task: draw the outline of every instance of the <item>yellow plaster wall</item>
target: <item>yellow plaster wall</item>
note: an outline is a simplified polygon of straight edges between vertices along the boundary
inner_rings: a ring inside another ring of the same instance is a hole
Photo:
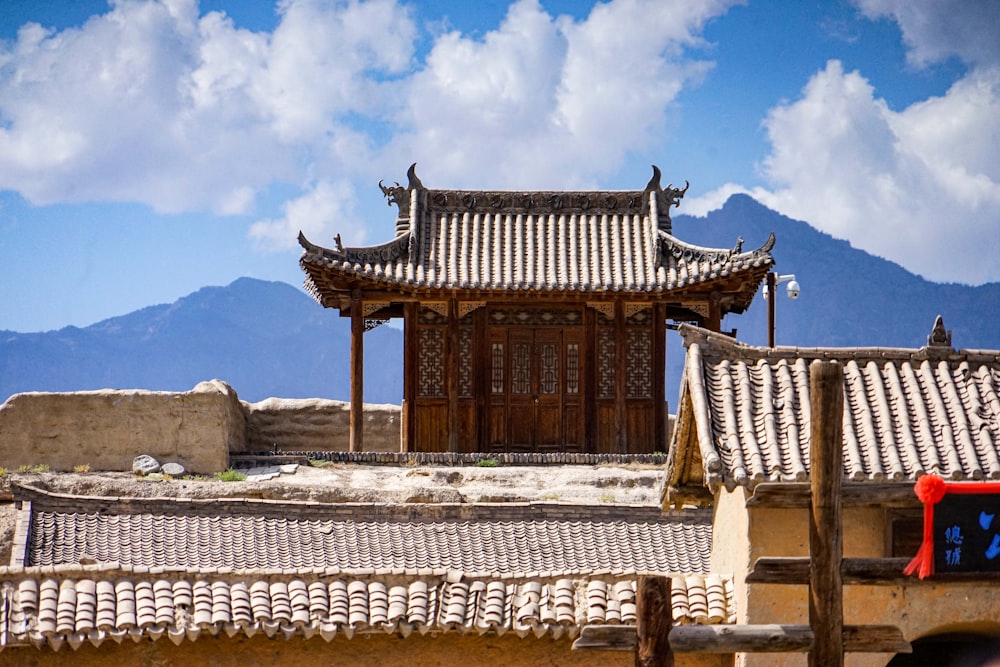
[[[31,647],[8,647],[0,653],[0,667],[62,667],[68,663],[78,667],[150,667],[275,667],[293,665],[297,667],[330,667],[340,665],[355,667],[423,666],[462,667],[485,665],[492,667],[523,667],[527,665],[545,665],[551,667],[633,667],[634,654],[626,651],[572,650],[572,639],[521,638],[511,634],[502,637],[450,634],[438,636],[414,634],[406,638],[384,634],[358,635],[351,639],[339,637],[328,643],[321,638],[285,640],[279,636],[270,640],[261,634],[249,638],[239,634],[231,639],[221,632],[218,636],[204,634],[194,642],[184,641],[177,646],[167,639],[115,642],[107,639],[98,648],[87,642],[74,652],[66,645],[59,652]],[[676,667],[720,667],[732,663],[719,656],[678,656],[675,661]]]
[[[1000,587],[989,583],[964,583],[922,582],[915,580],[912,584],[884,586],[844,586],[844,622],[851,625],[889,624],[898,626],[909,641],[940,632],[965,631],[1000,633]],[[726,523],[716,523],[713,549],[713,563],[741,562],[741,553],[749,553],[748,564],[763,556],[808,556],[808,509],[743,508],[747,530],[741,534],[737,496],[723,492],[718,499],[722,512],[716,515]],[[746,584],[739,623],[808,624],[808,588],[802,585]],[[885,513],[879,508],[845,508],[843,515],[843,548],[845,557],[881,557],[885,555]],[[762,654],[738,656],[735,664],[748,667],[805,667],[808,657],[804,654]],[[892,658],[892,654],[847,654],[845,664],[850,667],[882,667]],[[731,549],[729,554],[714,552]],[[737,576],[737,593],[739,585],[742,576]]]

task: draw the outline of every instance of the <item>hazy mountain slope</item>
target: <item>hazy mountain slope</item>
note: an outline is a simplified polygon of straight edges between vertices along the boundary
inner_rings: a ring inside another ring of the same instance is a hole
[[[106,388],[137,388],[185,391],[204,379],[218,378],[229,382],[244,400],[255,401],[271,396],[349,399],[349,321],[333,310],[320,308],[306,293],[287,284],[242,278],[226,287],[206,287],[169,305],[152,306],[84,328],[69,327],[53,332],[24,334],[0,332],[0,396],[30,390],[59,391]],[[366,400],[370,402],[397,402],[401,399],[402,337],[398,330],[383,326],[366,334]]]

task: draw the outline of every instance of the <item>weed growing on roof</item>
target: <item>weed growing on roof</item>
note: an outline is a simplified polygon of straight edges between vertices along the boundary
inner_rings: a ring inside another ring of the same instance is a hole
[[[221,472],[217,472],[214,474],[215,478],[221,481],[227,482],[244,481],[247,477],[245,473],[236,470],[232,468],[228,468],[227,470]]]
[[[41,473],[50,471],[50,466],[47,464],[37,464],[35,465],[22,465],[18,466],[17,471],[19,473]]]
[[[0,478],[6,477],[8,473],[8,470],[4,467],[0,466]]]
[[[599,498],[600,501],[604,503],[615,503],[615,498],[614,494],[610,493],[603,493]]]
[[[320,459],[309,459],[309,464],[311,467],[324,468],[334,466],[334,462],[326,460]]]
[[[81,474],[90,472],[91,468],[90,464],[78,464],[73,467],[73,472],[76,473]]]
[[[477,460],[475,464],[476,467],[497,467],[500,465],[499,461],[495,458],[486,458]]]

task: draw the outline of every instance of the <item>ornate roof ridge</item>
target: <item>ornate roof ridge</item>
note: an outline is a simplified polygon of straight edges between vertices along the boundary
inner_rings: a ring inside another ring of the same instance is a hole
[[[940,360],[968,360],[1000,362],[1000,350],[964,349],[953,349],[950,345],[936,342],[917,348],[871,346],[855,347],[827,347],[779,346],[772,348],[751,345],[736,340],[725,334],[710,331],[691,324],[681,323],[679,329],[685,348],[698,343],[703,355],[714,357],[721,355],[747,360],[778,359],[813,359],[836,360],[878,359],[919,360],[929,359]],[[935,324],[935,330],[940,330],[940,315]]]
[[[677,259],[687,259],[725,262],[735,257],[749,257],[760,256],[770,253],[776,242],[775,234],[771,232],[767,240],[758,248],[743,252],[743,236],[738,237],[734,245],[731,249],[716,248],[698,245],[684,241],[663,230],[658,231],[662,252],[671,254]]]

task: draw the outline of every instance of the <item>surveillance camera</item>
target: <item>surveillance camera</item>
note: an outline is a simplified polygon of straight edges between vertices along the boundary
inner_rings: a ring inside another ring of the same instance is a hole
[[[794,300],[798,298],[800,293],[800,285],[796,280],[792,280],[787,286],[786,291],[789,299]]]

